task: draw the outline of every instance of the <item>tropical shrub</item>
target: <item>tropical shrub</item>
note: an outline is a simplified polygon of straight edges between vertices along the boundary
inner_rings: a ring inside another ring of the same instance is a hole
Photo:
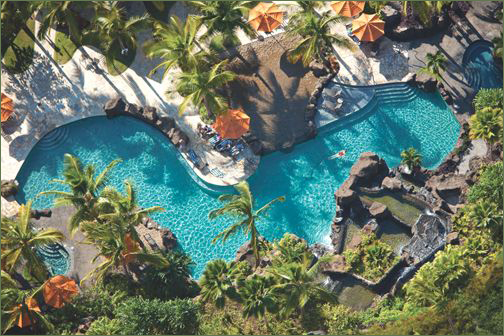
[[[496,89],[480,89],[476,95],[473,101],[473,105],[475,110],[476,111],[480,110],[486,107],[497,108],[503,108],[504,91],[501,87]]]
[[[123,334],[134,335],[139,335],[144,334],[148,335],[157,334],[163,335],[176,334],[194,334],[198,331],[199,325],[199,305],[188,299],[177,299],[170,301],[162,301],[158,299],[149,300],[139,297],[134,297],[126,300],[119,304],[115,311],[115,315],[121,326]]]
[[[324,304],[322,307],[322,316],[324,317],[328,335],[349,335],[358,334],[360,329],[362,328],[362,319],[361,314],[351,310],[350,308],[342,305],[338,305]]]
[[[483,109],[477,110],[475,114],[470,117],[470,132],[469,134],[472,139],[482,139],[486,141],[489,145],[502,142],[503,120],[503,108],[498,108],[484,107]]]
[[[344,252],[345,260],[349,267],[350,271],[360,275],[372,281],[375,281],[381,278],[399,259],[394,253],[391,246],[377,239],[374,234],[362,236],[362,240],[355,249],[348,249]]]
[[[294,235],[287,232],[280,240],[274,242],[272,248],[272,265],[280,265],[285,263],[298,262],[302,262],[304,258],[311,258],[313,257],[312,253],[308,250],[308,246],[305,240],[301,239]]]
[[[411,147],[406,150],[401,151],[401,163],[407,166],[410,171],[412,171],[416,168],[420,167],[422,158],[421,154],[420,154],[415,148]]]
[[[467,201],[473,203],[482,199],[493,200],[502,210],[502,205],[504,201],[503,197],[504,177],[503,178],[504,169],[503,162],[497,162],[497,163],[485,166],[480,171],[480,177],[477,183],[470,187],[467,196]]]
[[[122,334],[122,329],[119,320],[115,319],[110,319],[107,317],[101,317],[96,320],[92,322],[88,330],[86,331],[86,335],[117,335]]]

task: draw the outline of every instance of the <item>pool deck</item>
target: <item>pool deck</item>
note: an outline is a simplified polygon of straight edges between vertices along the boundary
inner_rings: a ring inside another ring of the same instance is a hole
[[[160,60],[148,60],[140,47],[132,65],[122,75],[112,76],[105,71],[103,56],[91,47],[83,47],[76,51],[72,59],[64,65],[57,64],[52,57],[54,51],[49,42],[36,40],[34,62],[28,70],[21,74],[11,75],[2,69],[0,89],[14,100],[15,112],[12,119],[2,125],[1,154],[1,179],[14,179],[31,149],[37,141],[54,128],[82,118],[104,114],[102,106],[110,98],[119,95],[129,102],[144,106],[148,105],[156,107],[160,113],[173,117],[189,136],[197,152],[205,156],[209,164],[219,168],[227,176],[223,179],[194,170],[196,174],[210,184],[229,185],[245,179],[253,173],[260,157],[252,156],[254,164],[232,164],[218,153],[207,148],[194,131],[199,118],[193,107],[183,116],[178,116],[177,108],[183,98],[174,91],[174,79],[179,71],[175,69],[170,71],[163,80],[159,73],[148,79],[147,74]],[[401,80],[406,74],[415,72],[424,64],[425,54],[441,50],[449,60],[446,73],[443,77],[443,82],[460,107],[456,118],[464,121],[472,110],[471,101],[474,93],[465,80],[460,66],[465,49],[471,43],[480,39],[490,40],[501,32],[503,26],[488,19],[495,6],[496,2],[471,2],[472,6],[466,16],[468,22],[457,22],[447,31],[426,39],[409,42],[394,42],[384,37],[380,43],[380,50],[375,58],[368,55],[365,47],[350,51],[336,48],[341,66],[337,81],[357,85],[369,85]],[[181,17],[187,16],[189,9],[178,1],[171,11]],[[151,37],[148,31],[139,35],[138,46]],[[332,28],[336,32],[345,33],[345,24],[337,24]],[[143,11],[143,3],[132,3],[133,11]],[[294,7],[284,7],[288,14],[295,11]],[[48,40],[54,40],[55,32],[51,29]],[[249,38],[241,34],[242,43],[250,42]],[[36,21],[36,32],[41,22]],[[97,66],[92,65],[91,60],[95,61]],[[329,8],[326,2],[324,10]]]

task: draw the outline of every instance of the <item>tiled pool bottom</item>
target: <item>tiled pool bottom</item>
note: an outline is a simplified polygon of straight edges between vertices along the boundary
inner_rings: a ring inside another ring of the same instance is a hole
[[[286,203],[277,203],[270,210],[265,218],[259,222],[259,230],[268,239],[280,238],[287,231],[306,239],[310,243],[320,242],[329,244],[330,223],[335,210],[334,192],[346,178],[352,165],[364,151],[373,151],[385,159],[391,167],[399,164],[401,150],[413,146],[422,152],[424,167],[435,168],[454,147],[459,133],[459,124],[439,95],[419,92],[413,100],[402,103],[379,103],[370,114],[351,123],[346,122],[344,127],[324,131],[314,139],[298,145],[289,153],[278,152],[265,156],[255,174],[248,180],[259,207],[275,197],[286,195]],[[42,192],[58,185],[48,183],[52,178],[61,177],[63,166],[63,153],[70,153],[79,157],[85,163],[94,163],[99,171],[111,161],[119,157],[125,160],[113,170],[110,182],[122,190],[123,179],[132,180],[137,190],[139,205],[145,207],[159,205],[167,210],[152,217],[163,225],[170,228],[177,236],[181,246],[195,261],[194,276],[198,278],[209,260],[220,258],[232,260],[238,247],[247,240],[243,233],[232,237],[224,244],[211,244],[212,238],[233,222],[232,218],[223,218],[213,221],[208,221],[208,212],[220,206],[217,195],[204,190],[191,178],[179,154],[160,132],[134,118],[120,117],[110,120],[105,117],[92,117],[66,125],[55,131],[62,134],[50,134],[30,152],[17,177],[20,184],[20,192],[16,197],[21,204]],[[34,200],[34,208],[45,208],[53,205],[50,197],[40,197]],[[338,159],[328,159],[343,148],[347,151],[346,157]]]
[[[464,52],[463,60],[464,74],[469,84],[476,90],[483,88],[503,88],[502,64],[500,68],[496,65],[493,55],[493,43],[485,40],[474,41]]]

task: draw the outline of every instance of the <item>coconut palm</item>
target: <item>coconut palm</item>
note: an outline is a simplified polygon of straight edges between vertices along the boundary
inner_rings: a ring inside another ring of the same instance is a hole
[[[331,33],[331,24],[341,22],[341,18],[337,16],[332,16],[328,13],[319,16],[310,11],[308,12],[303,12],[293,17],[289,24],[288,31],[292,34],[300,35],[302,38],[293,49],[289,50],[288,57],[290,62],[295,63],[301,59],[306,67],[311,61],[315,59],[320,61],[324,61],[326,52],[330,51],[334,51],[334,45],[352,50],[352,44],[346,36]]]
[[[190,71],[198,66],[201,61],[203,54],[198,48],[196,40],[196,34],[201,24],[194,16],[189,16],[184,24],[180,20],[177,16],[172,16],[168,24],[157,21],[153,24],[154,32],[154,40],[148,41],[145,46],[145,53],[148,58],[160,57],[163,61],[152,70],[149,74],[150,75],[160,68],[163,68],[163,79],[169,69],[176,65],[184,72]]]
[[[493,38],[492,40],[494,47],[493,54],[495,58],[499,58],[502,59],[503,41],[503,33],[501,32],[500,36]]]
[[[253,317],[258,318],[262,317],[268,331],[269,329],[268,320],[266,316],[266,312],[274,313],[278,312],[278,300],[273,290],[275,283],[275,279],[270,276],[261,276],[254,274],[253,276],[247,279],[239,289],[240,301],[243,307],[243,317],[248,318]]]
[[[499,142],[502,142],[502,138],[503,110],[500,108],[496,108],[486,107],[476,111],[476,113],[470,117],[470,130],[469,134],[472,139],[482,139],[488,143],[489,145],[493,145]]]
[[[221,70],[226,61],[214,65],[209,71],[200,71],[196,68],[191,72],[181,74],[176,85],[176,90],[185,98],[179,107],[179,114],[183,114],[190,102],[196,106],[200,112],[206,112],[209,119],[215,114],[219,114],[227,110],[227,102],[218,92],[223,86],[235,78],[235,74],[231,71]]]
[[[437,14],[441,13],[443,6],[448,5],[452,3],[452,1],[404,1],[403,6],[404,14],[407,14],[409,8],[412,12],[412,13],[418,16],[420,20],[423,24],[430,25],[432,21],[432,17]]]
[[[441,51],[437,51],[435,54],[427,53],[426,58],[427,62],[426,65],[419,70],[419,73],[425,73],[433,77],[438,80],[441,80],[441,71],[446,71],[445,64],[447,60],[445,56],[443,55]]]
[[[79,228],[81,222],[85,220],[97,220],[100,213],[98,201],[99,193],[107,182],[111,169],[116,165],[122,161],[118,159],[113,161],[95,178],[95,167],[92,165],[83,166],[79,159],[69,154],[65,154],[64,159],[63,180],[56,179],[51,182],[62,184],[70,188],[70,192],[59,191],[53,190],[40,193],[39,195],[55,195],[54,206],[73,205],[77,210],[70,219],[68,224],[70,233],[73,235]]]
[[[1,231],[2,235],[1,239],[2,251],[1,259],[5,269],[8,273],[14,271],[20,266],[24,260],[27,271],[39,281],[44,281],[47,276],[47,268],[36,252],[36,248],[49,244],[60,242],[65,238],[61,232],[52,228],[47,228],[38,230],[34,230],[30,222],[31,214],[31,200],[25,205],[21,205],[18,215],[14,220],[7,217],[2,217],[1,222]]]
[[[102,50],[110,67],[113,65],[114,56],[116,55],[118,50],[135,49],[137,44],[136,34],[148,27],[148,15],[127,18],[125,10],[121,6],[118,1],[111,1],[109,2],[103,2],[101,6],[96,10],[96,14],[93,20],[94,33],[98,34]]]
[[[93,4],[93,2],[87,1],[83,2],[69,1],[42,1],[34,5],[37,10],[41,11],[45,14],[42,19],[40,27],[37,36],[40,40],[45,37],[50,28],[55,28],[59,25],[61,25],[68,28],[69,35],[76,42],[80,41],[81,37],[79,23],[79,13],[72,8],[81,10]]]
[[[208,263],[199,282],[201,289],[201,297],[203,302],[213,302],[217,308],[222,309],[226,304],[227,299],[235,300],[238,298],[236,290],[233,284],[232,278],[229,275],[230,269],[225,261],[219,259],[213,260]]]
[[[219,216],[226,215],[230,215],[239,217],[239,220],[222,232],[217,235],[212,241],[212,244],[219,240],[226,241],[230,236],[234,234],[241,228],[247,236],[250,234],[250,245],[254,252],[256,267],[259,262],[259,233],[256,226],[256,222],[274,203],[278,201],[282,202],[286,200],[284,196],[278,197],[264,205],[259,210],[254,210],[254,201],[247,182],[243,181],[234,186],[239,194],[237,195],[228,194],[219,196],[219,201],[227,203],[223,207],[212,211],[208,214],[210,219],[214,219]]]
[[[223,47],[232,47],[240,43],[237,34],[238,30],[240,29],[249,36],[256,36],[253,30],[243,17],[247,13],[252,2],[248,1],[193,1],[189,3],[198,9],[201,14],[200,21],[207,27],[207,31],[201,36],[204,39],[214,36],[221,36]]]
[[[410,171],[415,171],[413,170],[419,167],[420,167],[422,158],[420,153],[417,152],[415,148],[411,147],[406,150],[401,151],[401,163],[407,166]]]
[[[94,258],[93,262],[99,258],[104,256],[104,261],[84,277],[83,281],[92,276],[96,276],[100,280],[112,269],[121,266],[128,277],[132,277],[129,270],[129,263],[134,260],[151,264],[158,266],[168,266],[166,258],[159,254],[148,253],[140,248],[140,240],[135,228],[147,214],[163,210],[161,207],[153,207],[145,209],[140,209],[136,203],[135,192],[129,183],[125,181],[126,195],[123,195],[114,189],[106,187],[104,190],[100,199],[102,212],[98,217],[99,221],[83,221],[80,225],[86,237],[85,242],[96,246],[99,252]]]
[[[311,298],[319,298],[331,302],[336,302],[335,294],[322,286],[318,278],[319,274],[319,268],[321,263],[332,261],[332,256],[323,256],[312,265],[312,260],[308,258],[304,258],[303,262],[295,263],[290,263],[281,265],[268,270],[277,280],[278,284],[274,285],[275,293],[283,299],[281,314],[286,317],[290,315],[293,311],[297,310],[302,314],[305,306]]]

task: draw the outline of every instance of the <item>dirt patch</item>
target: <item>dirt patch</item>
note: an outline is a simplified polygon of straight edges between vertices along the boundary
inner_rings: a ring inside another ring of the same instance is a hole
[[[304,114],[310,95],[317,83],[317,78],[306,68],[300,63],[292,64],[288,61],[286,55],[287,51],[299,41],[300,37],[282,33],[267,38],[262,41],[257,41],[238,47],[234,56],[230,58],[229,69],[235,71],[238,75],[237,79],[230,84],[233,108],[242,108],[251,118],[251,133],[261,141],[265,152],[269,152],[290,147],[294,144],[307,139],[308,127]]]

